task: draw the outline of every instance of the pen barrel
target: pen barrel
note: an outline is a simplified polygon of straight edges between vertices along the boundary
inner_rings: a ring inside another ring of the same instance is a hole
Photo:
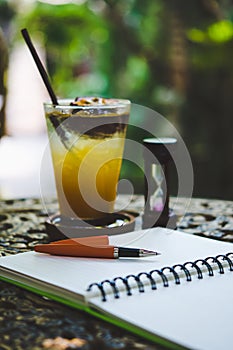
[[[101,247],[85,246],[72,245],[66,244],[67,245],[51,244],[46,244],[42,245],[38,245],[34,248],[36,252],[52,254],[52,255],[78,257],[82,257],[103,258],[114,258],[114,247],[110,246],[104,247],[99,248]]]
[[[123,247],[119,247],[118,250],[118,257],[139,257],[140,255],[140,249],[131,248]]]

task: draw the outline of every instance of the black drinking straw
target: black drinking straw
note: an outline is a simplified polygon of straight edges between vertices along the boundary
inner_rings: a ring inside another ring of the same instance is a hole
[[[41,76],[47,89],[53,104],[55,105],[59,105],[58,104],[57,98],[54,92],[50,83],[48,75],[39,57],[33,44],[31,40],[28,32],[26,28],[25,28],[21,30],[22,35],[33,57]]]
[[[33,44],[31,40],[28,32],[26,28],[25,28],[21,30],[21,32],[23,37],[33,57],[37,67],[39,71],[45,85],[52,101],[53,105],[58,105],[58,101],[56,96],[52,88],[51,84],[49,80],[49,77],[41,61]],[[66,131],[62,125],[63,124],[60,125],[59,121],[51,116],[49,118],[56,131],[62,142],[67,149],[69,149],[68,143],[68,139],[66,133]]]

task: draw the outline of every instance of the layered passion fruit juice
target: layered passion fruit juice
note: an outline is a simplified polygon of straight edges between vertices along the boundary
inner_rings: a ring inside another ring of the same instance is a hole
[[[114,202],[116,197],[117,187],[123,156],[125,137],[128,121],[130,109],[130,101],[127,100],[95,98],[90,97],[86,98],[78,98],[74,101],[68,100],[59,101],[59,105],[45,104],[46,119],[49,137],[55,176],[58,199],[61,214],[70,217],[78,217],[84,219],[92,219],[99,218],[114,211]]]

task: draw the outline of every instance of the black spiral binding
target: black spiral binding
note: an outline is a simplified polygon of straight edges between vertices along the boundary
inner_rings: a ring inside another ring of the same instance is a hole
[[[98,288],[100,292],[102,297],[102,301],[107,301],[107,294],[105,288],[105,284],[111,287],[113,294],[116,299],[120,298],[120,291],[116,284],[120,281],[125,288],[126,294],[131,297],[132,293],[132,289],[130,285],[130,279],[137,283],[136,284],[139,292],[141,293],[145,292],[144,284],[141,279],[142,276],[144,276],[149,280],[151,289],[156,291],[157,287],[155,277],[155,276],[159,276],[164,287],[169,287],[169,280],[167,274],[168,272],[173,278],[175,284],[179,285],[181,278],[180,272],[183,271],[187,282],[191,282],[193,277],[195,276],[199,279],[203,279],[203,272],[200,267],[204,265],[207,268],[208,276],[213,277],[215,268],[213,267],[217,267],[217,271],[221,274],[224,274],[224,269],[227,268],[223,266],[223,261],[227,262],[230,271],[233,271],[233,251],[224,255],[220,254],[215,257],[210,256],[204,259],[199,259],[193,262],[189,261],[182,264],[178,264],[171,266],[173,267],[167,266],[159,270],[157,269],[152,270],[149,272],[142,272],[136,275],[130,274],[125,277],[116,277],[112,280],[107,279],[101,282],[97,282],[93,283],[88,286],[87,291],[91,291],[94,286]],[[191,271],[196,271],[192,276]]]

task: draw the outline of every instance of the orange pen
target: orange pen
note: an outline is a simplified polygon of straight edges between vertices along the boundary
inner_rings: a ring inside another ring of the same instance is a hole
[[[133,248],[123,247],[118,247],[109,245],[108,236],[97,236],[92,237],[63,240],[48,244],[41,244],[34,247],[35,251],[41,253],[45,253],[55,255],[78,257],[105,258],[109,258],[132,257],[143,257],[151,255],[160,255],[157,252],[144,249]]]

